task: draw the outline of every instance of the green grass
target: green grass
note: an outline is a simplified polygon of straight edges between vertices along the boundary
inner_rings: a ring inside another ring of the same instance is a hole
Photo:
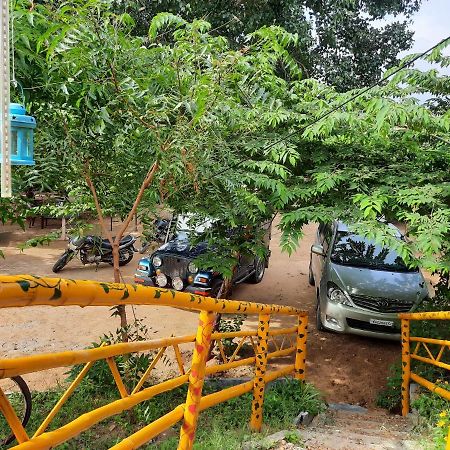
[[[164,393],[134,408],[132,412],[125,412],[104,421],[68,442],[56,448],[60,449],[71,449],[98,450],[107,449],[139,429],[170,411],[185,400],[187,387],[183,386],[172,391]],[[195,450],[228,450],[239,449],[244,441],[251,439],[251,434],[248,428],[251,409],[252,394],[246,394],[209,409],[200,415],[195,446]],[[274,432],[281,429],[292,428],[292,420],[301,411],[309,411],[314,414],[320,411],[324,405],[317,390],[311,384],[304,384],[294,380],[273,383],[266,393],[264,407],[264,425],[263,434]],[[50,428],[55,429],[74,419],[84,412],[91,410],[117,399],[117,394],[110,389],[100,392],[90,385],[78,389],[56,417]],[[26,430],[31,434],[35,431],[62,393],[62,390],[52,390],[33,394],[33,413]],[[143,447],[148,449],[169,450],[177,447],[180,424],[177,424],[174,435],[153,444],[149,444]],[[214,383],[207,383],[204,389],[204,395],[219,390]]]

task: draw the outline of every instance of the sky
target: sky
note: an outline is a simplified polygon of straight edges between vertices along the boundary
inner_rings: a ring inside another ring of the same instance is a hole
[[[399,58],[411,53],[420,53],[426,50],[446,37],[450,36],[450,0],[423,0],[421,8],[412,18],[412,22],[409,28],[414,32],[414,43],[412,49],[405,52],[400,53]],[[418,61],[414,66],[420,69],[425,70],[429,69],[431,65],[423,61]],[[389,18],[380,22],[381,26],[393,20],[398,20],[399,17],[395,18]],[[450,75],[450,67],[442,71],[442,72]],[[450,55],[450,51],[448,48],[445,53]]]
[[[410,27],[415,33],[414,37],[415,41],[412,51],[415,52],[419,52],[425,50],[444,38],[450,36],[450,0],[424,0],[420,10],[413,16],[413,22]]]

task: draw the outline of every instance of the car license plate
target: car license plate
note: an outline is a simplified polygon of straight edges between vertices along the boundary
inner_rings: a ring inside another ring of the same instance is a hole
[[[386,326],[387,327],[392,327],[394,326],[394,322],[393,321],[374,319],[370,319],[370,324]]]

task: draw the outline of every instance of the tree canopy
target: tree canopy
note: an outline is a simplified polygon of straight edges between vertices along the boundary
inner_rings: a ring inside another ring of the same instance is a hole
[[[211,25],[202,19],[190,22],[169,13],[157,14],[151,21],[147,37],[134,35],[134,21],[129,15],[114,13],[107,3],[95,0],[55,6],[30,4],[22,0],[15,9],[17,75],[25,89],[29,107],[38,119],[36,167],[15,170],[15,193],[40,185],[69,192],[74,210],[94,208],[86,177],[94,182],[103,208],[119,216],[129,210],[149,169],[156,163],[158,169],[142,200],[141,211],[154,210],[160,203],[181,212],[194,212],[198,220],[214,216],[229,225],[255,225],[277,212],[281,214],[282,247],[289,252],[295,250],[304,223],[340,218],[348,222],[365,223],[365,231],[396,246],[410,264],[419,254],[425,267],[448,272],[450,263],[449,146],[450,113],[444,106],[449,94],[449,77],[432,70],[403,69],[388,81],[338,108],[360,90],[344,92],[312,78],[304,79],[303,70],[291,51],[301,39],[278,26],[264,27],[250,34],[242,47],[235,48],[227,39],[212,32]],[[388,230],[373,226],[380,215],[407,223],[412,245],[394,242]],[[446,55],[447,40],[427,57],[443,67],[450,64]],[[415,93],[430,92],[436,99],[432,107],[413,98]],[[237,244],[220,264],[229,264]],[[337,109],[324,119],[316,120],[333,108]],[[9,203],[1,209],[11,211]]]
[[[396,64],[399,52],[410,49],[414,33],[408,29],[408,18],[419,9],[422,0],[385,0],[381,1],[369,0],[285,0],[281,1],[253,0],[232,2],[226,1],[159,0],[155,2],[121,0],[116,2],[117,10],[129,12],[136,21],[135,33],[145,36],[151,21],[157,13],[168,11],[182,16],[188,20],[203,18],[212,24],[212,33],[226,36],[233,47],[244,45],[247,35],[265,26],[281,26],[289,32],[298,34],[298,43],[293,54],[303,69],[305,78],[316,78],[334,86],[341,91],[368,85],[380,77],[382,71]],[[394,16],[396,21],[375,27],[373,20]]]

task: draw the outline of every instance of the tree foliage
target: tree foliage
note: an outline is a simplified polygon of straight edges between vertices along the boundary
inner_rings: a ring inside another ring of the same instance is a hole
[[[255,0],[231,2],[227,1],[205,1],[159,0],[155,2],[118,0],[115,7],[119,10],[129,12],[136,20],[136,34],[145,35],[152,19],[159,12],[169,11],[191,20],[202,17],[211,22],[214,33],[226,36],[233,46],[243,45],[248,35],[261,28],[274,25],[283,27],[288,31],[299,35],[294,51],[294,56],[300,63],[307,77],[318,78],[336,87],[341,91],[370,84],[380,77],[383,70],[396,64],[398,52],[411,48],[413,34],[408,28],[408,21],[400,18],[395,22],[378,27],[372,24],[375,19],[382,19],[389,15],[396,17],[401,14],[408,17],[419,9],[422,0],[375,0],[285,0],[281,1]]]
[[[450,123],[448,108],[449,78],[435,70],[403,69],[383,85],[366,92],[339,108],[335,108],[360,91],[342,92],[316,79],[304,78],[304,70],[292,51],[302,38],[277,26],[264,27],[250,34],[244,45],[235,47],[202,19],[188,21],[170,13],[157,14],[152,20],[146,36],[135,36],[133,19],[128,14],[116,14],[101,0],[79,1],[57,6],[50,4],[32,6],[22,0],[15,10],[17,69],[30,106],[38,120],[36,168],[16,170],[15,192],[39,183],[69,192],[76,210],[94,208],[86,183],[86,174],[94,181],[103,209],[120,215],[128,211],[149,168],[156,162],[158,167],[150,188],[145,191],[141,211],[151,211],[161,204],[180,212],[195,212],[194,221],[214,216],[224,224],[223,228],[255,225],[279,212],[281,216],[282,248],[293,252],[305,223],[340,218],[348,222],[358,222],[365,232],[396,247],[411,265],[419,254],[424,267],[444,271],[449,269],[449,166],[448,138]],[[410,245],[395,241],[387,229],[380,228],[375,219],[380,216],[407,223]],[[449,58],[445,56],[447,40],[427,58],[439,65],[448,66]],[[242,242],[236,242],[220,264],[231,264]],[[429,104],[420,103],[413,94],[430,92],[436,99]],[[325,112],[335,109],[332,114],[318,121]]]

